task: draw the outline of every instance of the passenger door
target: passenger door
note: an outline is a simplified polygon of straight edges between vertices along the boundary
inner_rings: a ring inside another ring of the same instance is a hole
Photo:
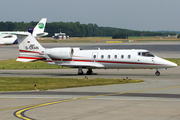
[[[97,62],[98,60],[98,52],[94,52],[93,54],[92,52],[92,57],[91,61],[93,62]]]

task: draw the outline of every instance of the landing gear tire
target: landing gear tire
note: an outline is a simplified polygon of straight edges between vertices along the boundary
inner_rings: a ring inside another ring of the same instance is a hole
[[[78,69],[78,75],[83,75],[84,74],[81,67]]]
[[[78,75],[83,75],[84,74],[83,71],[80,73],[78,71]]]
[[[156,76],[159,76],[160,74],[159,70],[158,72],[157,70],[155,73]]]
[[[92,69],[88,69],[87,74],[88,75],[92,75],[93,72]]]

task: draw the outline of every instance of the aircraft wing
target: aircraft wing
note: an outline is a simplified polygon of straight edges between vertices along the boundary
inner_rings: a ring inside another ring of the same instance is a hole
[[[89,63],[83,62],[84,63],[79,62],[81,63],[75,62],[71,62],[73,63],[67,63],[57,64],[59,65],[68,67],[72,67],[76,68],[80,67],[87,68],[103,68],[104,66],[104,65],[97,63],[93,62],[91,63],[87,62]]]

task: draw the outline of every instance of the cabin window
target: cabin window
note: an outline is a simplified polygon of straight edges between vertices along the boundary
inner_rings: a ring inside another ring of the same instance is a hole
[[[94,60],[96,57],[96,55],[93,55]]]
[[[138,52],[139,57],[141,54],[141,52]]]
[[[124,55],[121,55],[122,60],[124,57]]]
[[[101,59],[104,59],[104,55],[101,55]]]
[[[117,55],[114,55],[114,59],[117,59]]]
[[[110,57],[112,56],[108,55],[108,59],[110,59]]]
[[[128,59],[132,58],[131,57],[131,55],[128,55]]]

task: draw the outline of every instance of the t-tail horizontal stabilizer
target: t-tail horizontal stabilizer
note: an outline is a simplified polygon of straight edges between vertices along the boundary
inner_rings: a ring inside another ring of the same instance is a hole
[[[18,56],[17,61],[26,62],[34,61],[39,60],[46,60],[44,55],[41,54],[41,52],[45,50],[39,43],[30,33],[26,32],[22,33],[23,32],[19,33],[16,33],[17,37],[18,37],[19,51],[19,58]]]

